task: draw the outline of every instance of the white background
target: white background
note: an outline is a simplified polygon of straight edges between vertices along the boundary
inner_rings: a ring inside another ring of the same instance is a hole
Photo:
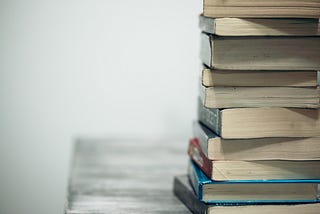
[[[200,73],[198,56],[199,34],[197,15],[201,12],[201,0],[100,0],[0,0],[0,171],[0,214],[44,214],[54,214],[63,212],[73,139],[79,136],[95,136],[132,137],[186,139],[191,136],[191,122],[195,115],[198,78]]]

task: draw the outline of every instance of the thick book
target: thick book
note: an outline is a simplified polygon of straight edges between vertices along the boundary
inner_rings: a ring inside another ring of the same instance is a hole
[[[199,26],[201,30],[207,33],[214,34],[220,36],[316,36],[320,35],[320,27],[318,18],[299,18],[301,19],[293,18],[280,18],[276,19],[264,18],[212,18],[201,15],[199,18]]]
[[[205,66],[202,70],[202,79],[201,81],[203,86],[208,87],[225,86],[230,87],[315,87],[318,85],[317,78],[317,71],[264,71],[226,70],[222,70],[210,69]]]
[[[173,192],[177,197],[192,213],[205,214],[237,214],[241,213],[248,214],[268,214],[272,213],[283,214],[318,214],[320,207],[320,203],[314,203],[286,204],[263,204],[247,205],[227,203],[226,204],[216,203],[207,204],[198,200],[197,196],[191,186],[187,175],[183,175],[174,177]]]
[[[254,107],[283,107],[306,108],[320,108],[320,87],[254,87],[250,86],[246,87],[228,87],[218,86],[210,87],[200,86],[200,96],[203,103],[205,107],[210,108],[231,108]]]
[[[198,120],[209,128],[214,132],[223,138],[228,139],[264,138],[265,137],[320,137],[320,109],[286,108],[234,108],[228,109],[208,108],[204,107],[200,99],[198,100]]]
[[[306,70],[320,70],[320,37],[263,37],[259,36],[241,37],[220,37],[203,33],[201,36],[201,51],[200,55],[202,62],[211,68],[226,70]]]
[[[201,150],[209,160],[320,160],[320,137],[306,138],[297,137],[295,138],[264,138],[242,139],[224,139],[217,135],[208,128],[198,122],[193,122],[193,136],[198,140]]]
[[[189,143],[188,152],[190,157],[201,169],[207,176],[213,180],[220,181],[245,180],[267,180],[298,179],[320,179],[320,161],[305,160],[305,161],[277,160],[254,160],[250,161],[236,160],[209,160],[202,151],[197,139],[191,139]]]
[[[197,165],[192,162],[190,162],[188,169],[188,174],[193,188],[200,201],[207,203],[232,203],[247,204],[280,203],[278,204],[287,203],[297,203],[318,202],[318,185],[320,180],[244,180],[222,181],[216,181],[212,180],[203,173]]]
[[[203,0],[203,12],[204,16],[213,17],[245,17],[268,18],[282,18],[286,17],[291,18],[316,18],[320,17],[320,1],[318,0],[278,0],[217,0]]]

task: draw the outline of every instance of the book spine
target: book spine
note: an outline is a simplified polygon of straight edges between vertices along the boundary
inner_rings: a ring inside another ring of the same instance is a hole
[[[209,138],[208,135],[206,135],[205,131],[204,131],[199,123],[200,122],[194,122],[193,125],[193,135],[198,141],[200,146],[203,153],[208,157],[208,142]]]
[[[199,27],[201,30],[201,31],[212,34],[215,34],[215,20],[216,19],[212,18],[205,17],[201,15],[199,17]]]
[[[201,148],[197,139],[191,139],[189,142],[188,154],[190,157],[194,162],[204,173],[206,175],[210,178],[212,178],[212,161],[209,160],[201,150]]]
[[[178,177],[174,177],[174,188],[173,190],[175,195],[179,198],[182,203],[186,205],[186,206],[192,213],[196,213],[203,214],[207,213],[207,205],[199,201],[193,191],[193,190],[188,182],[187,176],[182,176]]]
[[[200,53],[200,58],[202,62],[203,63],[210,67],[211,67],[212,60],[211,55],[212,57],[211,50],[211,40],[209,35],[202,33],[201,36]]]
[[[194,169],[192,164],[193,164],[190,160],[188,167],[188,177],[190,181],[190,183],[195,193],[198,197],[199,200],[203,199],[202,198],[202,192],[200,188],[199,187],[199,180]]]
[[[203,124],[213,131],[215,133],[221,136],[221,113],[219,109],[215,108],[209,109],[204,107],[202,103],[201,99],[199,99],[198,104],[198,120]]]

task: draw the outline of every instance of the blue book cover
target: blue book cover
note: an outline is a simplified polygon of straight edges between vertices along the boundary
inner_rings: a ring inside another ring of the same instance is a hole
[[[189,166],[188,173],[191,184],[199,200],[207,204],[222,205],[260,204],[285,204],[308,203],[316,203],[320,202],[318,192],[318,185],[320,180],[248,180],[216,181],[210,179],[199,169],[197,165],[190,161]],[[214,187],[219,187],[219,186],[223,187],[217,192],[221,195],[221,191],[228,189],[226,193],[219,198],[212,195],[210,199],[210,194],[214,194]],[[257,198],[253,200],[252,196],[246,199],[246,193],[251,190],[253,195],[257,194]],[[285,198],[277,197],[280,195],[288,195],[291,197]],[[235,192],[233,195],[232,190],[234,189],[241,193],[241,196]],[[204,191],[208,191],[212,191],[209,195],[204,193]],[[268,199],[263,193],[271,195]],[[273,194],[270,190],[276,191]],[[253,185],[256,189],[252,189]],[[241,187],[244,191],[241,192]]]

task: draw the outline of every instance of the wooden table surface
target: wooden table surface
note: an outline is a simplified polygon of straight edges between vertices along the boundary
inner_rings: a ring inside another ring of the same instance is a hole
[[[172,194],[173,176],[176,175],[186,174],[187,168],[187,141],[163,140],[121,140],[107,139],[103,140],[93,139],[83,139],[76,142],[74,149],[73,160],[71,169],[65,213],[69,214],[110,213],[190,213],[186,207]]]

